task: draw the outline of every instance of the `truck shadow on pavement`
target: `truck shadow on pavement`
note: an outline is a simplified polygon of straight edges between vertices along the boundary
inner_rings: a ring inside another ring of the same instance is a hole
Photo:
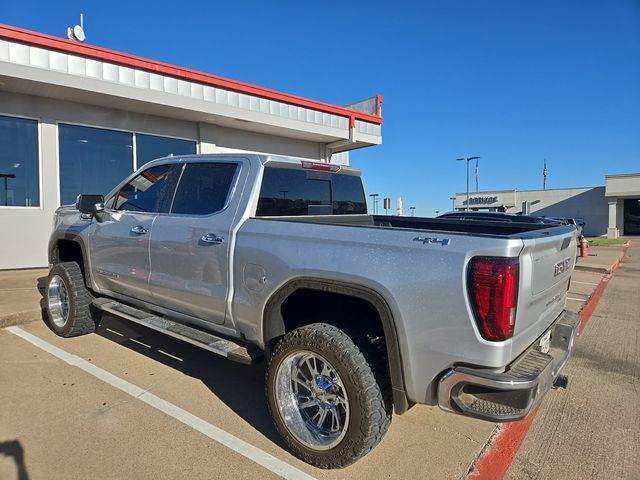
[[[279,446],[286,448],[273,424],[267,408],[265,393],[265,372],[266,364],[262,362],[252,366],[242,365],[192,345],[154,331],[143,326],[123,320],[108,314],[103,314],[100,326],[95,332],[104,338],[199,380],[219,399],[260,433]],[[150,346],[140,345],[131,339]]]
[[[102,337],[201,381],[218,398],[254,428],[270,440],[282,448],[287,448],[274,427],[268,411],[265,393],[265,374],[266,364],[262,362],[252,366],[242,365],[192,345],[154,331],[143,326],[103,313],[100,324],[95,333]],[[47,277],[37,278],[38,288],[42,296],[40,303],[42,320],[45,324],[49,324],[44,295]],[[150,346],[140,345],[131,339]]]
[[[12,440],[10,441],[0,442],[0,457],[7,457],[13,459],[16,467],[18,480],[28,480],[29,478],[24,459],[24,451],[21,443],[17,440]]]

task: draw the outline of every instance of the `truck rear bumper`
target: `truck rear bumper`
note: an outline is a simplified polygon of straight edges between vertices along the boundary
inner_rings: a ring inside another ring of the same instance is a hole
[[[490,370],[465,366],[457,366],[446,371],[440,379],[438,387],[438,403],[443,410],[495,422],[509,422],[524,418],[541,400],[549,389],[559,386],[566,386],[566,377],[560,376],[560,372],[571,354],[580,323],[579,315],[564,311],[542,337],[550,331],[551,336],[548,352],[544,353],[539,348],[540,338],[501,373]]]

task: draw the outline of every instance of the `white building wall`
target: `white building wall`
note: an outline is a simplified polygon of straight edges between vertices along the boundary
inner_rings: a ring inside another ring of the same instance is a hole
[[[607,234],[608,218],[608,206],[604,194],[604,187],[592,187],[588,188],[557,189],[539,191],[517,191],[517,197],[520,204],[528,200],[531,204],[531,214],[538,216],[555,217],[580,218],[584,219],[585,223],[583,231],[586,236],[598,236]],[[521,206],[516,208],[520,210]]]
[[[508,213],[521,213],[523,202],[529,202],[531,215],[551,217],[580,218],[585,220],[584,234],[588,236],[598,236],[607,234],[608,220],[608,205],[605,196],[605,187],[588,187],[584,188],[577,188],[521,191],[511,190],[476,192],[470,193],[470,209],[495,210],[503,206]],[[465,208],[466,202],[466,193],[456,193],[456,209],[461,210]]]
[[[53,213],[59,205],[58,123],[68,123],[88,126],[197,140],[199,153],[208,153],[241,151],[280,154],[321,161],[325,146],[315,142],[237,130],[231,128],[137,113],[115,109],[36,96],[5,92],[0,92],[0,115],[31,118],[39,121],[40,179],[40,207],[0,207],[0,269],[42,267],[47,265],[47,245],[52,226]]]

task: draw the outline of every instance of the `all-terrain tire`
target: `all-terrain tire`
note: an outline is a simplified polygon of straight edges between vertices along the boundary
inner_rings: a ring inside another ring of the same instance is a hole
[[[52,331],[62,337],[74,337],[94,332],[97,326],[97,315],[92,313],[91,303],[94,298],[86,288],[82,271],[77,262],[65,262],[54,264],[50,271],[45,292],[45,301],[47,312],[47,324]],[[56,289],[60,290],[59,283],[63,285],[67,301],[67,314],[65,318],[57,311],[55,293]]]
[[[374,448],[383,438],[391,422],[392,408],[385,398],[389,398],[388,394],[376,379],[371,367],[361,350],[345,332],[334,326],[323,323],[314,323],[296,329],[284,336],[275,347],[269,361],[266,376],[266,390],[269,410],[277,429],[294,455],[306,462],[320,468],[343,468],[355,462]],[[347,393],[350,412],[345,434],[338,444],[329,449],[311,448],[300,441],[292,432],[279,408],[276,387],[278,383],[278,372],[282,363],[296,352],[315,352],[328,361],[337,372]]]

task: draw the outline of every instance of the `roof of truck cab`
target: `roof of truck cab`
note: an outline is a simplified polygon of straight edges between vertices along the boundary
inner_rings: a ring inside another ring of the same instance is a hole
[[[244,158],[251,159],[263,165],[270,163],[274,163],[282,165],[288,165],[302,168],[302,162],[309,162],[320,165],[331,165],[339,168],[338,172],[354,174],[360,175],[360,170],[350,166],[331,164],[298,157],[291,157],[278,155],[239,152],[235,153],[216,153],[188,155],[179,155],[159,158],[146,163],[143,167],[147,167],[169,163],[194,162],[203,162],[216,160]]]

